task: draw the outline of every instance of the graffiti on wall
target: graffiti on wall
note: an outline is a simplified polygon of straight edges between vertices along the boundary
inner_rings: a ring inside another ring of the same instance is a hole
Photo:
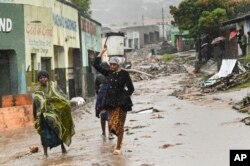
[[[59,27],[60,27],[73,31],[77,31],[77,22],[68,18],[66,18],[57,14],[53,14],[53,19],[54,25],[55,25]]]
[[[82,18],[81,21],[81,27],[82,31],[83,31],[92,35],[96,35],[96,27],[94,23],[85,18]]]

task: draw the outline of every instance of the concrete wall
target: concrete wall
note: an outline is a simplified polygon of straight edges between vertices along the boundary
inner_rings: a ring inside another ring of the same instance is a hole
[[[34,122],[33,117],[33,112],[32,105],[27,105],[23,106],[18,106],[12,107],[0,108],[0,132],[23,128],[26,127],[33,126]]]
[[[133,49],[140,49],[140,32],[138,31],[129,31],[131,32],[127,32],[125,39],[126,46],[125,44],[125,46]],[[130,41],[132,41],[131,46],[131,48],[129,42]]]
[[[15,4],[23,4],[37,6],[50,7],[54,4],[55,0],[0,0],[0,3],[4,3],[8,4],[6,3]]]
[[[15,36],[25,35],[25,47],[23,45],[23,51],[25,49],[25,56],[21,59],[26,61],[23,63],[22,70],[27,72],[19,73],[20,80],[17,84],[23,86],[20,88],[23,93],[27,91],[32,91],[36,83],[34,79],[38,70],[45,69],[49,68],[50,75],[52,80],[54,80],[54,73],[55,67],[53,45],[62,46],[64,51],[60,52],[60,56],[55,63],[60,64],[59,68],[65,71],[60,72],[65,74],[65,83],[66,87],[68,87],[67,83],[68,79],[68,72],[67,70],[69,65],[68,58],[68,54],[69,50],[75,48],[80,49],[79,31],[78,18],[78,10],[72,7],[58,1],[54,0],[0,0],[1,6],[7,5],[16,7],[20,6],[24,7],[23,12],[19,13],[15,10],[11,11],[21,18],[16,22],[14,23],[16,26],[18,21],[24,22],[24,26],[20,25],[18,27],[24,27],[26,30],[22,30],[23,28],[18,28],[19,34]],[[20,37],[17,38],[23,41],[19,43],[23,43],[24,39]],[[32,62],[31,56],[35,57]],[[66,88],[66,93],[68,93],[68,88]],[[4,9],[9,10],[9,7]],[[58,53],[58,50],[54,51]],[[1,12],[4,10],[0,10]],[[23,21],[23,17],[25,20]],[[33,62],[35,59],[35,63]]]
[[[96,72],[92,65],[89,61],[96,54],[101,50],[102,41],[101,36],[101,25],[87,18],[81,16],[81,32],[82,42],[81,40],[82,46],[82,53],[83,67],[82,72],[83,76],[82,81],[82,92],[83,96],[88,97],[93,96],[94,94],[94,84],[95,74]]]
[[[8,53],[8,57],[10,58],[11,62],[10,66],[13,67],[9,69],[10,75],[10,79],[12,83],[11,86],[11,91],[5,93],[13,94],[20,93],[25,93],[26,91],[26,83],[25,74],[26,70],[25,55],[24,34],[24,19],[23,21],[24,16],[24,12],[23,5],[1,4],[0,7],[0,19],[1,19],[6,23],[5,25],[1,25],[0,35],[1,43],[0,51],[13,50]],[[3,80],[8,76],[6,75],[0,75],[0,79]],[[6,27],[7,23],[7,19],[9,20],[7,30]],[[0,66],[1,70],[3,66]],[[5,86],[1,86],[2,88]],[[2,94],[0,94],[0,98]],[[7,71],[6,74],[8,73]]]
[[[88,50],[90,50],[98,52],[101,50],[101,42],[102,44],[101,37],[101,25],[94,22],[89,19],[82,17],[81,18],[81,26],[82,44],[82,50],[83,62],[83,66],[85,67],[89,66],[88,57]]]
[[[244,33],[247,37],[249,40],[249,37],[247,33],[249,30],[250,32],[250,19],[248,20],[246,20],[239,22],[236,24],[237,30],[240,30],[242,26],[244,29]],[[242,52],[240,47],[238,43],[238,55],[242,55]],[[249,43],[250,43],[248,39],[249,44],[248,42],[247,50],[247,54],[250,53],[250,47]]]
[[[53,16],[52,14],[53,20],[53,44],[55,45],[59,45],[70,48],[80,48],[79,34],[78,15],[78,11],[75,9],[60,2],[58,2],[56,1],[54,6],[53,7]]]
[[[5,16],[6,12],[6,18],[10,18],[10,16],[16,17],[12,26],[16,26],[10,33],[1,33],[0,36],[3,42],[6,46],[7,49],[13,49],[16,57],[17,68],[14,74],[7,74],[14,78],[8,82],[15,82],[16,88],[12,87],[15,91],[15,93],[21,93],[32,92],[37,83],[37,71],[43,69],[49,69],[51,80],[55,80],[60,85],[59,87],[67,94],[69,94],[69,83],[69,78],[72,86],[76,81],[78,86],[78,91],[81,89],[80,84],[84,81],[89,82],[88,78],[92,78],[93,76],[82,78],[86,71],[91,71],[90,75],[96,73],[89,64],[89,60],[88,51],[100,52],[101,46],[101,25],[93,20],[82,17],[80,18],[78,14],[78,10],[70,5],[54,0],[0,0],[1,5],[0,9],[1,16]],[[8,67],[14,65],[11,62]],[[80,46],[80,37],[82,41]],[[5,48],[5,45],[2,48]]]
[[[37,78],[37,71],[43,69],[47,69],[53,81],[54,66],[53,47],[53,31],[52,16],[51,18],[52,12],[51,8],[47,8],[28,5],[24,5],[24,10],[25,40],[25,57],[26,61],[27,89],[28,91],[32,91],[35,89],[37,81],[36,76]],[[31,59],[33,55],[33,60]],[[44,64],[49,63],[46,65]],[[45,62],[44,60],[45,57]]]
[[[128,36],[127,40],[128,40],[132,39],[134,42],[135,36],[133,35],[133,40],[131,36],[132,33],[136,34],[136,36],[139,36],[139,44],[140,48],[144,46],[146,44],[150,44],[159,42],[159,32],[159,27],[155,25],[151,25],[147,26],[141,26],[129,27],[121,29],[121,31],[126,33]],[[126,41],[126,44],[128,44],[128,41]],[[158,32],[158,33],[154,33],[157,32]],[[158,35],[158,36],[154,36],[157,35]],[[145,38],[146,35],[146,40]],[[151,39],[150,37],[151,35]],[[156,40],[157,38],[158,40]]]
[[[79,35],[78,12],[76,9],[57,1],[55,1],[53,6],[52,6],[53,34],[53,44],[55,47],[54,56],[57,60],[55,61],[57,68],[55,68],[55,73],[57,78],[56,80],[59,86],[65,93],[69,95],[70,91],[69,83],[69,79],[72,79],[72,74],[75,75],[74,74],[74,69],[72,73],[72,67],[74,66],[73,61],[73,60],[69,58],[74,58],[72,53],[72,49],[80,49],[80,39]]]

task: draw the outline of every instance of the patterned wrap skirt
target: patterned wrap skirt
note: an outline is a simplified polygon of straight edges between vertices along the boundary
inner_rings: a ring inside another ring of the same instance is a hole
[[[126,118],[127,112],[128,111],[123,111],[120,107],[116,107],[116,108],[109,111],[109,118],[108,123],[110,131],[114,134],[118,136],[120,134],[124,132],[124,126]]]

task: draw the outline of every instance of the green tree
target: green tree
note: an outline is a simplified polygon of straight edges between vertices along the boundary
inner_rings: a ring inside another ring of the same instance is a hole
[[[241,16],[250,12],[250,1],[248,0],[232,0],[230,4],[232,6],[233,10],[233,12],[230,18],[233,18]]]
[[[219,8],[217,8],[212,11],[203,11],[201,16],[198,21],[198,26],[201,32],[203,32],[210,35],[214,35],[217,36],[219,32],[218,29],[220,28],[220,24],[221,22],[226,20],[227,16],[227,13],[225,9]]]
[[[221,22],[229,18],[233,15],[234,11],[234,4],[233,6],[231,0],[184,0],[179,4],[178,8],[174,6],[170,6],[170,12],[172,16],[173,14],[174,20],[174,24],[178,26],[181,30],[189,30],[191,35],[195,38],[196,38],[201,34],[208,34],[212,37],[213,37],[219,34],[218,28]]]
[[[91,0],[71,0],[73,4],[77,5],[83,12],[86,16],[91,16],[91,9],[90,11]]]

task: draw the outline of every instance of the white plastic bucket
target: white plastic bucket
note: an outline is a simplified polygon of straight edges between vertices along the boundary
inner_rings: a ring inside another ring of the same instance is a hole
[[[106,40],[107,52],[109,57],[112,56],[122,56],[123,58],[124,54],[124,33],[118,32],[119,33],[110,32],[112,33],[107,33],[106,36]]]

